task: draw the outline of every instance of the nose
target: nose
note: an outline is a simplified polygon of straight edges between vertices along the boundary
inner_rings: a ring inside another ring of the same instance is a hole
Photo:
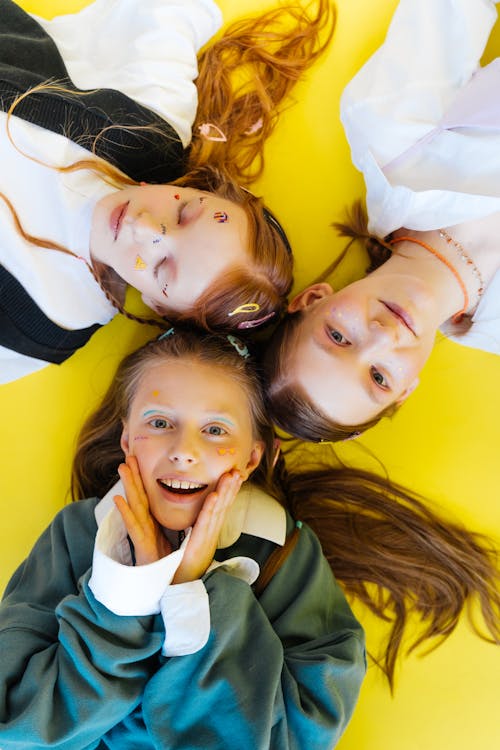
[[[140,213],[135,217],[133,230],[135,240],[142,243],[147,242],[159,243],[167,231],[167,227],[166,223],[159,220],[148,212],[145,211]]]
[[[179,435],[177,439],[168,452],[168,458],[173,464],[179,468],[186,467],[191,467],[197,463],[197,454],[193,440],[186,435]]]
[[[390,320],[373,319],[369,324],[369,328],[371,336],[369,336],[381,345],[393,344],[398,343],[399,337],[398,324]]]

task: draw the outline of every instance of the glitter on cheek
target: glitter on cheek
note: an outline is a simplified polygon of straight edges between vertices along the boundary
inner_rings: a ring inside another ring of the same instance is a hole
[[[221,456],[225,456],[226,454],[235,455],[236,451],[235,452],[235,448],[224,448],[220,447],[218,448],[217,449],[217,453]]]
[[[134,441],[148,440],[150,438],[147,436],[139,435],[134,437]]]
[[[180,196],[179,194],[175,194],[174,197],[175,200],[180,200]]]
[[[138,255],[137,254],[135,261],[134,270],[138,270],[141,271],[146,269],[147,265],[143,259]]]
[[[229,217],[227,213],[223,211],[217,211],[213,214],[213,218],[219,223],[223,223],[227,222]]]

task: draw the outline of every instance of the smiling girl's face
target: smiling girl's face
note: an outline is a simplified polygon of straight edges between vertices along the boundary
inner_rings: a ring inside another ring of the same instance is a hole
[[[93,258],[111,267],[126,282],[140,291],[145,303],[160,314],[167,314],[172,311],[181,313],[191,309],[203,292],[218,278],[231,269],[248,263],[248,221],[242,206],[208,192],[169,185],[144,185],[124,188],[106,196],[97,203],[92,218],[90,249]]]
[[[195,359],[179,359],[171,358],[163,364],[152,365],[141,378],[133,399],[128,417],[124,421],[121,446],[125,454],[136,456],[152,514],[159,524],[172,530],[182,530],[193,525],[208,494],[214,490],[221,475],[235,468],[246,479],[259,463],[263,452],[263,443],[255,437],[248,397],[243,387],[220,366],[200,362]]]
[[[359,281],[355,282],[334,293],[328,284],[317,284],[307,289],[293,300],[289,308],[290,312],[302,311],[303,317],[298,327],[293,346],[287,356],[286,367],[291,382],[305,392],[317,408],[331,419],[342,425],[358,425],[370,420],[391,405],[401,403],[412,391],[418,383],[418,376],[432,349],[436,330],[428,321],[433,302],[426,289],[417,279],[401,274],[395,274],[388,278],[374,273]]]

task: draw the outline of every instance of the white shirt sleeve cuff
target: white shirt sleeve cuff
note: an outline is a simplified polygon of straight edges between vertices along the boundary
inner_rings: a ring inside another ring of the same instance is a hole
[[[97,600],[114,613],[120,615],[142,616],[159,613],[161,599],[172,580],[181,561],[190,535],[189,530],[180,548],[169,555],[151,564],[133,567],[125,528],[121,516],[116,508],[112,508],[99,527],[94,548],[93,565],[89,586]]]
[[[204,647],[208,640],[210,632],[210,619],[209,598],[202,580],[198,579],[194,581],[167,587],[165,593],[160,602],[162,615],[166,631],[166,635],[162,652],[166,656],[179,656],[194,653]],[[258,577],[260,570],[258,563],[252,559],[243,556],[239,556],[220,563],[216,561],[212,562],[207,571],[210,572],[219,568],[251,585]]]
[[[162,653],[166,656],[179,656],[194,653],[200,649],[207,643],[210,632],[210,615],[208,595],[202,580],[198,579],[190,582],[168,586],[160,603],[162,616],[166,632]]]
[[[250,558],[243,556],[237,556],[222,562],[213,561],[207,570],[207,573],[221,567],[225,569],[227,573],[246,582],[250,585],[256,581],[260,572],[260,568],[257,562]]]

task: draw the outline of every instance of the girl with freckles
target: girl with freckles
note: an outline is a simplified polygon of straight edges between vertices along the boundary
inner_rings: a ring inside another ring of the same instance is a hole
[[[363,631],[349,607],[343,589],[391,622],[392,632],[380,662],[390,681],[410,610],[418,612],[422,627],[414,642],[450,635],[466,603],[478,597],[487,630],[498,638],[497,573],[487,541],[439,518],[407,492],[363,471],[286,467],[265,409],[258,373],[245,345],[232,336],[218,336],[178,327],[124,358],[106,395],[81,431],[73,468],[73,496],[79,500],[63,508],[9,582],[0,609],[0,744],[3,750],[55,747],[88,750],[175,748],[270,750],[299,748],[332,749],[343,732],[355,706],[366,665]]]

